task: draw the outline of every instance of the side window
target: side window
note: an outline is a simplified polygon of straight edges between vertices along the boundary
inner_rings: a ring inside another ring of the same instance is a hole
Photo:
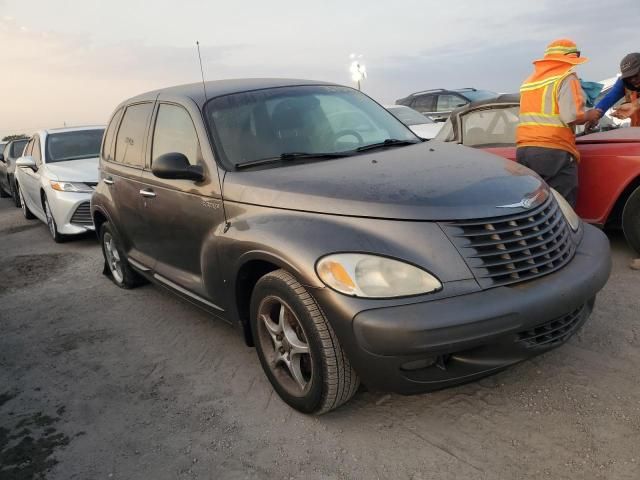
[[[119,109],[112,117],[104,136],[103,140],[102,149],[102,159],[109,161],[113,161],[114,157],[114,142],[113,142],[117,126],[119,122],[122,115],[122,109]]]
[[[32,155],[33,158],[37,165],[42,163],[41,150],[41,149],[39,136],[36,136],[33,144]]]
[[[199,156],[199,143],[193,122],[188,112],[183,108],[175,105],[165,104],[161,104],[158,111],[153,138],[152,155],[152,162],[161,155],[168,153],[181,153],[185,155],[191,165],[197,165]]]
[[[32,137],[27,144],[27,145],[24,151],[24,155],[27,156],[32,155],[32,153],[33,145],[35,141],[35,137]]]
[[[420,111],[429,112],[435,111],[435,95],[423,95],[416,98],[412,103],[411,107]]]
[[[438,95],[437,105],[436,112],[445,112],[454,110],[454,109],[467,104],[468,102],[461,97],[457,95],[448,94]]]
[[[129,106],[126,110],[116,138],[115,157],[115,161],[122,164],[139,168],[143,168],[145,163],[143,155],[143,149],[147,124],[153,108],[153,103],[146,103]]]

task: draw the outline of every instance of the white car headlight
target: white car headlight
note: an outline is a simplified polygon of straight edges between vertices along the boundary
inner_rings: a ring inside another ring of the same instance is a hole
[[[76,182],[66,182],[50,181],[51,187],[55,190],[65,192],[87,193],[91,193],[94,191],[92,187],[84,183]]]
[[[400,261],[374,255],[353,253],[330,254],[320,259],[315,267],[321,281],[334,290],[347,295],[370,298],[387,298],[422,294],[434,292],[442,288],[442,284],[436,277],[417,267]]]
[[[571,206],[564,198],[561,194],[552,188],[549,190],[551,190],[561,210],[573,231],[577,231],[579,227],[580,223],[580,219]]]

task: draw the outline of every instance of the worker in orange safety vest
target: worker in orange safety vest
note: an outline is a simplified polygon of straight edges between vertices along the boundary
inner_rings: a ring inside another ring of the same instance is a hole
[[[579,80],[574,70],[576,66],[589,60],[581,55],[574,41],[567,39],[558,39],[548,45],[543,58],[534,61],[534,71],[525,81],[520,88],[520,116],[516,137],[517,143],[516,160],[521,164],[535,171],[553,188],[559,192],[574,207],[577,199],[578,180],[577,165],[579,155],[575,140],[575,126],[586,123],[598,118],[599,113],[594,110],[585,111],[585,98]]]

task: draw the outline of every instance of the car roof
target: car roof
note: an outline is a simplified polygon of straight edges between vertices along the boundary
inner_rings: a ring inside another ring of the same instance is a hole
[[[47,134],[59,133],[79,131],[90,130],[105,129],[105,125],[92,125],[88,126],[66,127],[52,128],[48,129],[44,129],[43,132]]]
[[[167,94],[172,96],[188,98],[192,100],[200,106],[204,105],[207,100],[224,95],[264,89],[297,86],[323,85],[326,86],[340,86],[333,83],[319,81],[296,79],[272,78],[249,78],[245,79],[233,79],[210,81],[204,82],[204,87],[202,82],[168,87],[146,92],[136,96],[132,97],[121,103],[121,105],[143,101],[155,100],[159,94]]]

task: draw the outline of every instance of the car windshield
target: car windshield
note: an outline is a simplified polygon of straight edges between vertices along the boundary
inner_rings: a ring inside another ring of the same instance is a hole
[[[46,147],[46,162],[51,163],[90,158],[99,156],[104,129],[94,129],[92,130],[83,130],[66,132],[54,133],[47,136]]]
[[[395,107],[389,107],[388,110],[397,118],[403,123],[408,126],[431,123],[435,123],[434,121],[428,118],[422,114],[411,108],[400,106]]]
[[[497,97],[499,95],[495,92],[484,90],[466,90],[463,92],[461,92],[464,96],[468,98],[471,102],[488,99]]]
[[[28,141],[27,139],[23,140],[15,141],[12,144],[11,152],[11,156],[16,158],[21,156]]]
[[[3,153],[6,146],[6,143],[0,143],[0,154],[2,154]]]
[[[297,155],[298,159],[334,158],[340,154],[348,155],[359,153],[358,148],[379,144],[383,147],[396,148],[404,142],[416,142],[420,141],[410,130],[385,109],[363,94],[350,88],[337,86],[294,86],[267,89],[226,95],[212,99],[205,105],[205,116],[219,153],[226,163],[237,167],[246,164],[253,164],[263,159],[294,158],[291,154],[305,154],[305,156]]]

